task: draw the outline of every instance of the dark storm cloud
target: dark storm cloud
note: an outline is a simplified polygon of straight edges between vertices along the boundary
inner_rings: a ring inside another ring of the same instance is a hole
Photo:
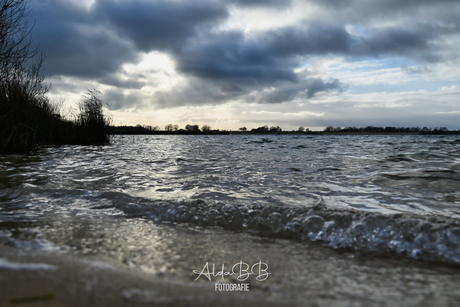
[[[290,100],[300,92],[305,91],[309,93],[306,97],[311,98],[318,91],[319,87],[311,87],[300,80],[298,75],[293,70],[299,66],[304,56],[333,53],[349,53],[351,39],[348,34],[343,28],[314,25],[300,28],[288,27],[255,35],[249,38],[244,36],[241,32],[231,31],[226,32],[210,33],[200,40],[194,40],[188,43],[186,47],[175,54],[178,70],[187,74],[215,82],[216,80],[228,82],[239,87],[241,94],[255,90],[257,86],[281,86],[280,82],[290,82],[294,85],[288,90],[284,89],[266,101],[271,102],[282,102],[282,97]],[[330,87],[326,90],[330,90],[334,87]]]
[[[318,78],[303,78],[297,82],[282,81],[274,83],[273,86],[264,87],[259,85],[237,84],[227,82],[207,80],[206,82],[199,78],[191,77],[186,84],[168,91],[156,92],[153,97],[160,108],[171,108],[188,105],[215,105],[223,102],[237,99],[249,103],[272,104],[287,102],[291,101],[297,98],[310,98],[319,93],[334,92],[343,92],[347,87],[338,80],[325,81]]]
[[[47,41],[52,38],[46,38],[41,45],[46,51],[47,59],[44,66],[44,72],[48,75],[68,75],[87,78],[100,78],[117,72],[123,63],[136,61],[138,54],[125,42],[110,38],[105,33],[81,32],[73,28],[67,30],[63,28],[54,33],[67,31],[59,39],[59,45],[55,45],[55,41]]]
[[[345,29],[340,26],[332,26],[317,24],[312,24],[308,25],[302,25],[295,27],[287,27],[277,30],[266,32],[258,40],[267,42],[267,49],[278,56],[286,57],[296,55],[308,55],[338,53],[346,53],[350,52],[350,46],[352,39]]]
[[[280,84],[275,88],[265,91],[259,95],[258,103],[277,103],[288,102],[293,100],[297,98],[312,98],[316,94],[322,92],[343,92],[346,86],[338,80],[327,81],[317,78],[307,78],[295,84]]]
[[[104,101],[108,103],[110,110],[118,110],[124,108],[131,108],[131,107],[135,108],[143,105],[143,101],[142,97],[139,93],[135,92],[131,92],[127,94],[124,93],[123,90],[116,88],[112,89],[106,90],[103,97]]]
[[[292,0],[230,0],[229,3],[232,3],[237,4],[241,6],[254,7],[273,7],[277,8],[282,7],[288,7],[292,2]]]
[[[311,98],[317,93],[322,92],[333,91],[337,91],[341,92],[345,89],[344,88],[338,79],[328,82],[324,82],[323,80],[317,79],[313,79],[311,80],[307,80],[306,89],[306,94],[307,98]]]
[[[459,23],[458,15],[459,11],[458,4],[458,0],[441,0],[437,1],[429,0],[407,0],[403,1],[399,0],[372,1],[366,0],[299,0],[308,5],[315,4],[319,6],[325,10],[325,14],[317,15],[318,19],[326,18],[332,24],[336,23],[345,24],[368,24],[383,21],[394,20],[398,18],[404,18],[405,24],[408,25],[421,21],[446,22],[453,22],[458,25]]]
[[[369,2],[365,0],[356,0],[354,1],[350,1],[354,8],[361,7],[365,8],[374,15],[389,13],[398,13],[399,11],[410,12],[414,14],[418,14],[422,10],[426,9],[430,10],[432,14],[436,14],[436,11],[442,10],[443,14],[448,11],[453,12],[459,9],[454,6],[459,4],[457,0],[407,0],[404,1],[396,0],[376,1],[369,5]]]
[[[100,78],[116,72],[122,63],[136,61],[138,54],[131,44],[114,36],[109,30],[97,25],[92,16],[82,9],[74,6],[70,3],[57,1],[48,1],[38,2],[34,0],[30,18],[36,21],[33,31],[33,38],[46,53],[47,58],[44,67],[44,71],[48,76],[63,75],[90,78]]]
[[[129,79],[122,79],[112,75],[105,77],[98,80],[100,82],[104,84],[109,85],[120,88],[131,89],[140,89],[147,84],[143,81],[138,80],[144,76],[140,75],[135,75],[133,76]]]
[[[246,84],[268,83],[280,80],[296,81],[297,77],[292,71],[293,63],[289,63],[287,58],[284,64],[280,62],[281,59],[271,54],[261,42],[246,40],[242,34],[238,32],[227,32],[214,35],[210,34],[207,38],[199,41],[193,42],[188,46],[175,55],[177,62],[180,71],[200,77],[215,80],[228,80],[232,82],[240,82]]]
[[[110,25],[114,27],[122,36],[134,42],[139,49],[147,52],[153,50],[170,50],[180,48],[186,39],[193,35],[196,27],[200,25],[205,25],[226,18],[228,14],[226,7],[220,3],[212,1],[141,1],[118,1],[105,0],[98,1],[94,9],[98,14],[106,18]]]
[[[251,38],[247,38],[240,32],[232,31],[228,32],[210,33],[204,38],[191,42],[176,55],[179,70],[199,77],[213,79],[226,79],[234,81],[255,84],[260,84],[278,81],[285,81],[298,82],[298,77],[292,70],[297,67],[302,56],[335,53],[349,53],[351,38],[343,28],[314,25],[307,28],[300,28],[288,27],[278,30],[262,33]]]
[[[401,68],[402,71],[408,74],[414,74],[419,75],[423,74],[430,73],[432,70],[425,66],[417,67],[409,67],[406,65],[402,65]]]
[[[261,94],[259,99],[258,100],[259,103],[279,103],[291,101],[295,99],[298,94],[302,90],[297,87],[287,86],[289,87],[278,87],[271,92],[269,93],[265,93]]]
[[[257,34],[247,38],[240,32],[233,31],[229,32],[210,33],[199,39],[190,41],[187,46],[174,54],[180,71],[202,78],[217,80],[227,80],[248,84],[265,84],[280,81],[298,82],[298,77],[294,71],[306,57],[315,56],[334,55],[352,57],[378,57],[387,55],[404,57],[429,61],[434,61],[439,58],[429,41],[435,37],[433,31],[419,31],[395,28],[369,29],[361,36],[350,35],[344,27],[313,24],[306,24],[295,27],[292,26]]]
[[[438,27],[438,29],[429,25],[421,24],[416,27],[398,28],[393,27],[377,29],[369,29],[366,34],[354,40],[355,48],[350,55],[357,56],[377,57],[386,56],[397,56],[412,60],[426,62],[433,62],[440,61],[439,49],[435,46],[434,41],[449,30]]]
[[[294,27],[288,27],[265,33],[259,38],[259,42],[267,44],[265,50],[273,55],[282,57],[301,56],[307,56],[314,55],[318,56],[330,54],[339,56],[366,57],[377,57],[389,54],[400,56],[412,57],[418,53],[423,54],[428,58],[434,53],[430,41],[435,38],[441,30],[437,31],[432,27],[429,27],[422,24],[412,29],[391,27],[379,28],[369,28],[361,35],[351,35],[345,28],[345,26],[336,26],[320,24],[307,24]]]
[[[210,105],[214,105],[247,95],[250,87],[243,84],[237,85],[233,83],[218,81],[214,81],[209,80],[205,81],[199,78],[194,77],[190,77],[187,82],[167,91],[159,91],[155,92],[152,98],[161,108],[170,108],[188,105],[201,105],[205,104]]]

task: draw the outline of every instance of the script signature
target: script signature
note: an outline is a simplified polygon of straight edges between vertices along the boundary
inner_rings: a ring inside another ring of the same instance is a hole
[[[247,263],[242,261],[242,260],[232,266],[230,271],[225,271],[225,264],[222,265],[220,269],[216,270],[216,265],[212,263],[212,269],[210,269],[210,265],[207,261],[206,263],[201,271],[193,270],[193,274],[194,273],[198,275],[195,281],[199,279],[201,276],[205,276],[210,282],[212,279],[212,277],[220,277],[223,281],[226,276],[236,275],[236,279],[239,281],[244,281],[248,279],[251,275],[254,275],[257,281],[264,281],[268,278],[271,273],[268,272],[268,264],[261,261],[256,263],[251,266]]]

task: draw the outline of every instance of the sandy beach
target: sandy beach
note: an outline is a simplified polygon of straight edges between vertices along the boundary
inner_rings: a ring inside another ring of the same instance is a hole
[[[262,305],[269,306],[292,305],[288,302],[266,300],[263,295],[263,291],[239,292],[215,292],[213,283],[198,283],[177,281],[161,275],[151,276],[140,271],[121,266],[107,259],[103,262],[99,258],[90,259],[83,259],[69,255],[59,255],[47,252],[34,252],[20,251],[12,248],[0,246],[0,306],[9,306],[130,306],[134,305],[163,306],[254,306]]]

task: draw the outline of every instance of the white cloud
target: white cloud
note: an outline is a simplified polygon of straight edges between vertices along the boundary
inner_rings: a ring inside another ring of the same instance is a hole
[[[417,76],[404,73],[400,67],[386,67],[388,66],[380,60],[373,60],[354,62],[348,62],[343,58],[325,62],[321,68],[323,73],[331,77],[336,77],[346,84],[351,87],[375,85],[398,85],[419,79],[419,77]],[[317,65],[315,68],[319,69]]]
[[[443,112],[437,112],[434,114],[455,114],[453,115],[459,114],[460,116],[460,110],[456,110],[458,111]]]
[[[245,114],[258,115],[266,116],[270,116],[273,118],[278,117],[287,117],[292,118],[301,117],[301,118],[309,116],[321,117],[325,114],[324,112],[320,113],[318,113],[307,111],[303,111],[294,113],[290,112],[284,112],[276,111],[278,112],[272,111],[257,111],[253,110],[253,111],[246,112]]]

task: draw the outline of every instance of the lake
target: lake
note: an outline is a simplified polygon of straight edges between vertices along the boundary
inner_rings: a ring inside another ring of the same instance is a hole
[[[156,135],[114,136],[111,145],[45,147],[30,155],[0,155],[0,272],[10,280],[21,285],[21,274],[27,272],[29,279],[45,279],[51,283],[47,293],[56,287],[97,303],[111,298],[114,304],[160,303],[173,306],[187,302],[220,303],[327,306],[456,306],[460,298],[460,219],[460,136],[427,135]],[[133,282],[112,287],[105,295],[102,290],[131,273]],[[73,279],[60,270],[61,266],[69,268],[81,266]],[[54,293],[43,300],[65,301]],[[159,291],[148,282],[160,284],[170,290]],[[108,274],[121,277],[103,281]],[[18,290],[14,297],[27,295]],[[86,270],[94,276],[81,275]]]

